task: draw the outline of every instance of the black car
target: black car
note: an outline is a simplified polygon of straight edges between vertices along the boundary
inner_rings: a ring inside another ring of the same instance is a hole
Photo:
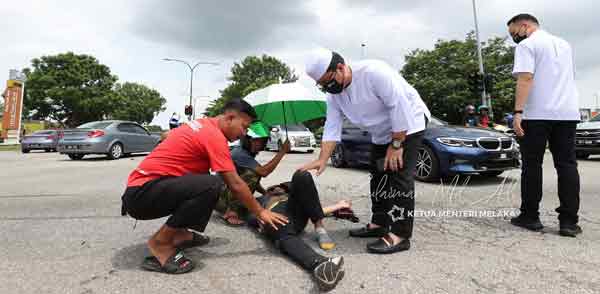
[[[433,117],[425,131],[423,145],[419,152],[415,175],[416,179],[423,181],[432,181],[442,177],[458,174],[477,174],[485,176],[497,176],[505,171],[520,167],[519,147],[516,141],[508,135],[492,130],[480,128],[470,128],[459,126],[452,126],[441,120]],[[352,165],[369,165],[371,138],[370,134],[345,120],[342,132],[342,140],[336,146],[331,158],[332,166],[341,167]]]

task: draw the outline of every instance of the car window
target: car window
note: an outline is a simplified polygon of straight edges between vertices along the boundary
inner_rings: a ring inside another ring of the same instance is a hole
[[[55,133],[55,131],[49,130],[40,130],[42,131],[37,131],[32,134],[34,135],[51,135]]]
[[[104,129],[108,127],[108,126],[112,124],[112,122],[92,122],[84,124],[83,124],[77,127],[77,128],[84,129],[82,128],[99,129]]]
[[[290,131],[308,131],[308,129],[303,125],[287,125],[287,130]]]
[[[131,124],[127,123],[122,123],[117,126],[117,129],[122,132],[133,133],[135,133],[135,131]]]
[[[147,131],[142,127],[138,125],[132,124],[131,125],[132,129],[135,133],[143,135],[149,135]]]

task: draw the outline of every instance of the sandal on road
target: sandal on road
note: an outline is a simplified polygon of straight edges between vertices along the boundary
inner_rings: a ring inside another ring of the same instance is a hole
[[[189,259],[182,254],[184,253],[180,251],[169,257],[164,265],[161,265],[157,258],[153,256],[149,256],[145,258],[141,265],[142,268],[146,270],[151,271],[159,272],[169,274],[181,274],[189,272],[194,269],[195,266],[192,260]]]
[[[190,248],[202,246],[207,244],[210,242],[210,238],[207,236],[202,235],[194,232],[192,232],[192,236],[193,236],[192,240],[186,240],[182,242],[178,245],[175,247],[179,249],[177,250],[182,250]]]

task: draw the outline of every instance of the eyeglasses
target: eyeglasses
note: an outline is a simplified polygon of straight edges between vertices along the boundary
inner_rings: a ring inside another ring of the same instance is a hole
[[[334,74],[332,76],[328,81],[323,84],[317,82],[316,85],[319,89],[321,91],[324,93],[327,93],[327,89],[333,87],[336,82],[335,79],[335,77],[337,73],[337,71],[333,71]]]

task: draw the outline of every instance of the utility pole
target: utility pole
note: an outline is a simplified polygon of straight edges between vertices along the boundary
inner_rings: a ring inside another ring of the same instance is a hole
[[[476,4],[476,0],[472,0],[473,10],[475,29],[476,34],[477,48],[479,63],[479,72],[481,76],[482,80],[481,81],[483,85],[482,86],[483,92],[482,90],[481,97],[482,105],[487,105],[487,95],[485,85],[485,75],[483,61],[481,44],[479,32],[478,23]],[[490,115],[491,113],[491,105],[487,106],[490,107]]]
[[[219,63],[213,62],[198,62],[194,65],[189,65],[191,64],[186,61],[177,59],[165,58],[162,60],[167,61],[173,61],[183,63],[189,68],[190,72],[190,88],[189,105],[193,107],[193,77],[194,71],[198,65],[202,64],[209,65],[219,65]],[[195,119],[195,111],[196,110],[192,109],[192,113],[188,117],[189,120]]]

